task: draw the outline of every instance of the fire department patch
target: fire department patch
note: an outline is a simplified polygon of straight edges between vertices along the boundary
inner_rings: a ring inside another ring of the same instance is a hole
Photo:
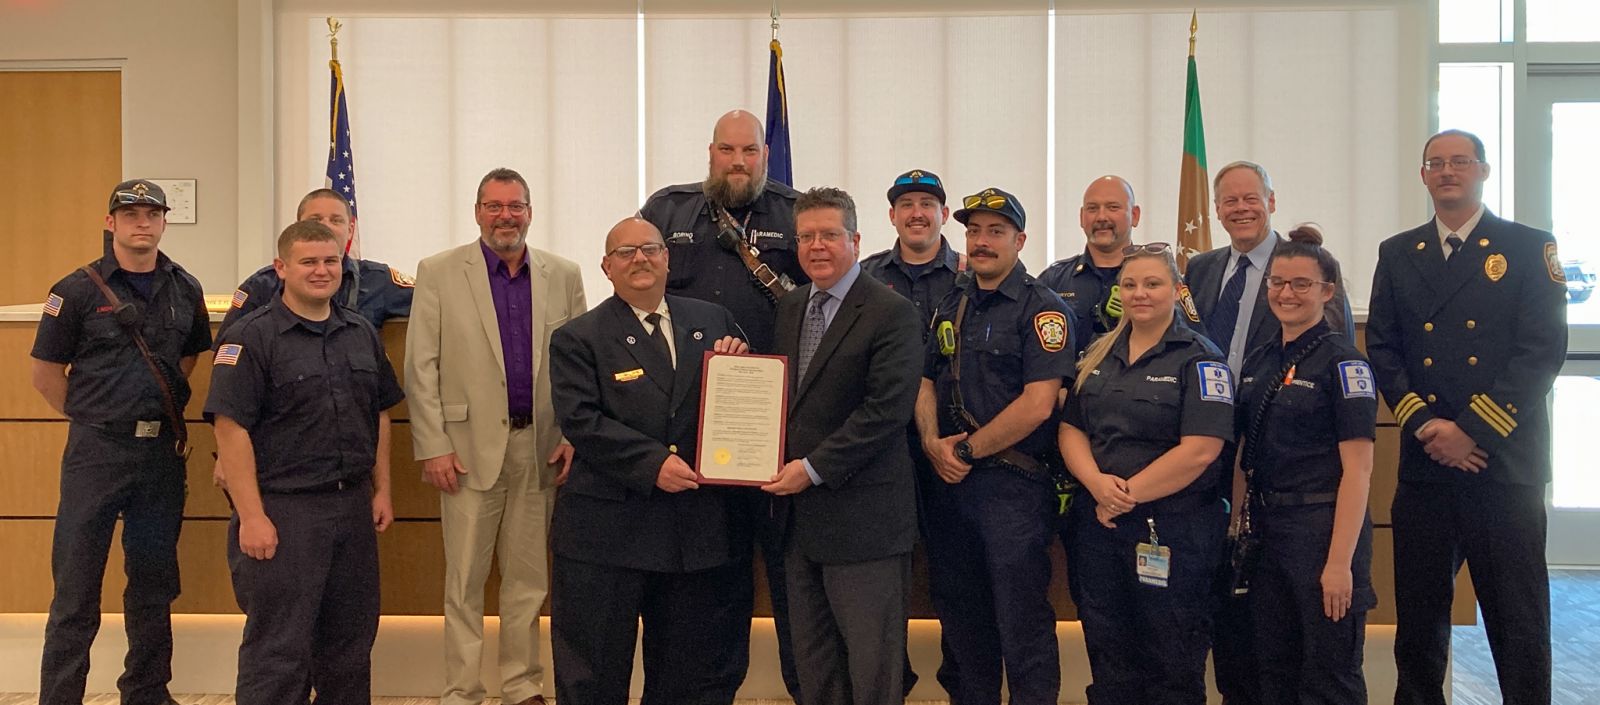
[[[1557,246],[1555,242],[1545,243],[1544,250],[1544,255],[1549,275],[1552,280],[1557,283],[1564,284],[1566,281],[1557,250]]]
[[[1042,348],[1049,352],[1058,352],[1064,350],[1067,339],[1067,334],[1065,317],[1062,313],[1054,311],[1047,311],[1037,314],[1034,320],[1034,327]]]
[[[1200,319],[1195,302],[1189,287],[1185,283],[1179,286],[1178,296],[1179,304],[1189,321],[1196,324],[1200,323]]]
[[[415,288],[415,281],[413,277],[391,267],[390,271],[392,282],[397,286],[403,288]]]

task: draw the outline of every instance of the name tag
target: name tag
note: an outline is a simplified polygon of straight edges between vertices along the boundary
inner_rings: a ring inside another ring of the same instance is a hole
[[[1143,584],[1159,587],[1167,587],[1170,575],[1170,548],[1165,545],[1153,545],[1149,543],[1139,543],[1136,547],[1136,569],[1139,582]]]
[[[614,374],[614,380],[620,382],[630,382],[635,380],[644,376],[644,371],[641,367],[636,369],[620,372]]]

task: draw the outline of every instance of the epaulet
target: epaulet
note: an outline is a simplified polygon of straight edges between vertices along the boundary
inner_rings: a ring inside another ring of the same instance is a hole
[[[652,197],[668,194],[697,193],[702,193],[703,187],[701,183],[689,183],[672,185],[659,189]]]
[[[765,192],[777,195],[787,200],[794,200],[798,198],[799,194],[797,190],[786,184],[769,178],[766,183]]]
[[[873,254],[861,260],[863,265],[874,264],[890,256],[893,250],[891,248]]]

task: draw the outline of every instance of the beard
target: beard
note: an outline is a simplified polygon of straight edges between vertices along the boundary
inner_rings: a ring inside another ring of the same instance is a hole
[[[764,191],[767,180],[766,167],[764,163],[758,171],[749,173],[748,183],[741,188],[730,181],[727,174],[722,175],[710,174],[703,183],[703,191],[711,201],[726,208],[737,208],[750,204]]]

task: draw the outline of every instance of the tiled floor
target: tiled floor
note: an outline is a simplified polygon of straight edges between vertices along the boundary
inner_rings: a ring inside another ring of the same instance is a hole
[[[1600,702],[1600,670],[1593,665],[1600,662],[1600,570],[1553,570],[1551,574],[1553,668],[1553,705],[1587,705]],[[1497,705],[1501,702],[1492,660],[1480,618],[1480,625],[1455,627],[1453,637],[1453,705]],[[232,697],[223,695],[179,695],[176,700],[185,705],[232,705]],[[374,705],[431,705],[438,700],[422,698],[374,698]],[[0,705],[34,705],[37,696],[30,694],[0,694]],[[115,694],[91,696],[85,700],[85,705],[116,705],[119,698]],[[752,700],[740,701],[740,705],[787,705],[789,701]],[[1374,702],[1385,702],[1391,694],[1372,693]],[[943,705],[942,701],[923,701],[917,705]],[[496,705],[499,700],[489,699],[490,705]]]
[[[1600,671],[1594,667],[1600,660],[1600,570],[1551,570],[1553,678],[1552,705],[1589,705],[1600,701]],[[1453,628],[1453,705],[1499,705],[1501,701],[1491,655],[1479,615],[1479,625]]]

